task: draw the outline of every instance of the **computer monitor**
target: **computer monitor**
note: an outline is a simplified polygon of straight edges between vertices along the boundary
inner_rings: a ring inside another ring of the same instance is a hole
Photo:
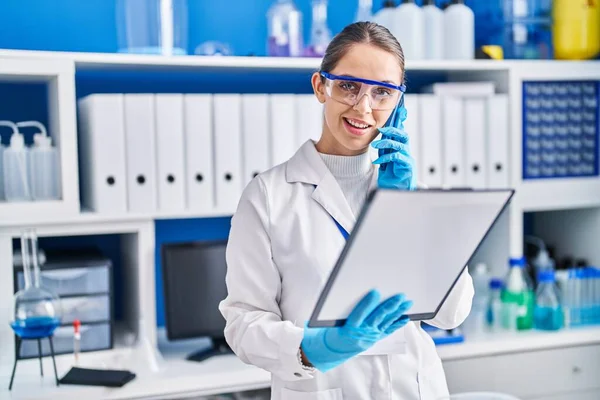
[[[167,339],[172,340],[202,337],[212,338],[213,347],[206,350],[201,350],[188,356],[187,360],[200,361],[213,356],[232,353],[224,338],[225,321],[218,308],[219,304],[227,295],[225,279],[226,275],[226,260],[225,253],[227,240],[220,241],[175,243],[162,245],[161,250],[164,299]]]

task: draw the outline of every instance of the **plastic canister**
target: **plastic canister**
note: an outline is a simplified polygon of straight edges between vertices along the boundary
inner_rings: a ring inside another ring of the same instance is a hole
[[[11,135],[9,147],[4,152],[3,159],[4,181],[5,196],[7,201],[27,201],[31,200],[31,195],[29,173],[29,163],[28,158],[29,154],[29,150],[25,145],[23,136],[18,130],[17,125],[9,121],[0,121],[0,125],[7,125],[11,124],[13,127],[13,134]]]
[[[444,52],[446,59],[459,59],[461,60],[474,59],[475,55],[475,39],[474,14],[472,10],[464,4],[464,0],[452,0],[451,4],[444,10]]]
[[[554,0],[552,6],[552,17],[553,21],[552,32],[552,40],[554,51],[554,57],[557,59],[573,59],[575,60],[596,58],[600,53],[600,0]]]
[[[435,0],[424,0],[423,6],[424,26],[424,58],[429,59],[444,59],[444,54],[443,46],[444,38],[444,14],[442,10],[435,5]]]
[[[380,10],[374,15],[373,20],[376,23],[385,27],[393,33],[392,30],[393,20],[396,6],[393,0],[385,0],[382,9]]]
[[[401,44],[406,59],[411,60],[419,60],[424,58],[425,51],[424,26],[424,17],[423,10],[415,4],[415,0],[403,0],[402,4],[397,7],[394,14],[392,26],[390,30]]]

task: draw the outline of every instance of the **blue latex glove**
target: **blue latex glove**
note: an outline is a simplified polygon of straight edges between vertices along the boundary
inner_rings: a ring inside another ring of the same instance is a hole
[[[325,372],[338,366],[351,358],[368,349],[380,340],[388,336],[409,322],[409,318],[404,315],[412,305],[412,301],[406,301],[403,294],[396,295],[380,303],[380,294],[374,290],[366,295],[357,305],[350,314],[344,326],[327,328],[305,328],[304,335],[301,345],[302,350],[305,356],[312,365],[321,372]]]
[[[415,161],[411,155],[408,135],[404,131],[404,123],[407,113],[402,102],[394,111],[384,126],[378,130],[382,135],[382,139],[374,141],[371,145],[378,150],[379,157],[374,162],[374,164],[379,164],[378,181],[378,186],[382,188],[388,188],[409,190],[413,190],[417,188],[415,165]]]

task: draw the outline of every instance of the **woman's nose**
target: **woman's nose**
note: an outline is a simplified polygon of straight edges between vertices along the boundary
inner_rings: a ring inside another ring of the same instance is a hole
[[[370,97],[368,93],[364,93],[362,97],[358,99],[356,103],[353,108],[355,110],[361,113],[366,114],[373,112],[371,107],[370,100],[371,102]]]

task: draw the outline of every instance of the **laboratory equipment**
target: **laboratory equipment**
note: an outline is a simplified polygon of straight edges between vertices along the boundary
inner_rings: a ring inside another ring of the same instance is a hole
[[[0,126],[9,126],[13,128],[13,132],[10,138],[10,146],[4,151],[3,158],[4,184],[4,194],[7,201],[27,201],[31,200],[30,172],[29,171],[29,149],[25,146],[24,137],[19,131],[15,123],[8,121],[0,121]]]
[[[424,21],[424,59],[435,59],[439,60],[444,58],[444,50],[443,46],[444,42],[444,14],[442,10],[435,5],[435,0],[424,0],[422,9]]]
[[[30,149],[29,156],[29,171],[32,200],[58,200],[60,196],[58,153],[57,147],[52,146],[52,140],[43,124],[36,121],[24,121],[16,124],[18,128],[33,127],[37,128],[40,132],[34,134],[33,139],[33,145]]]
[[[444,17],[444,59],[467,60],[475,58],[475,29],[474,14],[472,10],[464,4],[464,0],[452,0],[449,6],[443,11]]]
[[[267,13],[268,30],[267,49],[267,55],[277,57],[295,57],[302,56],[304,46],[302,24],[303,19],[302,14],[298,9],[292,0],[276,0],[269,9]]]
[[[415,0],[402,0],[402,3],[394,11],[392,19],[392,24],[389,28],[401,45],[404,53],[405,59],[412,60],[419,60],[424,58],[425,51],[424,34],[424,17],[423,10],[419,6],[415,4]]]
[[[322,57],[324,54],[332,38],[331,32],[327,25],[327,8],[328,0],[312,0],[312,14],[311,33],[310,44],[305,50],[305,55],[309,57]]]
[[[525,258],[511,258],[509,261],[510,266],[509,271],[505,280],[505,285],[501,297],[503,305],[503,326],[507,329],[527,330],[533,328],[533,310],[535,302],[531,280],[527,272],[527,266]]]
[[[226,240],[205,242],[191,242],[164,244],[161,249],[164,296],[165,302],[166,335],[170,341],[190,338],[207,337],[212,340],[213,345],[189,355],[186,359],[194,361],[201,361],[213,356],[230,354],[231,350],[224,337],[225,320],[219,311],[219,304],[227,295],[227,289],[225,281],[227,267],[225,253],[227,244]]]
[[[496,278],[492,278],[489,283],[489,298],[486,317],[488,328],[493,332],[498,332],[502,330],[502,312],[503,306],[501,296],[503,287],[503,283],[501,279]]]
[[[551,29],[552,25],[551,12],[551,0],[503,0],[503,7],[504,30],[503,41],[504,55],[506,59],[547,59],[552,58],[552,48]]]
[[[118,40],[118,51],[124,53],[174,55],[182,55],[187,54],[188,31],[188,19],[187,0],[117,0],[116,11],[116,20]]]
[[[563,326],[563,312],[561,306],[561,297],[556,283],[554,270],[544,270],[539,273],[538,280],[538,287],[536,293],[536,302],[534,312],[534,327],[539,330],[560,330]]]
[[[600,269],[593,267],[586,267],[582,268],[574,268],[569,271],[568,279],[565,286],[565,290],[563,295],[565,306],[564,318],[566,327],[571,327],[600,324]]]
[[[598,92],[598,81],[524,81],[523,86],[523,171],[523,179],[541,179],[592,176],[598,176],[598,132],[599,128],[597,108],[600,100]]]
[[[24,231],[21,236],[21,248],[25,281],[25,288],[16,293],[13,300],[13,314],[10,325],[16,336],[16,349],[15,358],[9,389],[11,389],[18,361],[20,357],[21,346],[24,340],[37,340],[39,352],[40,368],[42,368],[41,339],[47,338],[50,344],[52,358],[54,363],[54,356],[52,338],[56,329],[61,324],[61,308],[59,296],[40,285],[40,269],[37,256],[38,252],[37,237],[34,231]],[[56,365],[54,364],[54,371],[56,375]],[[59,378],[56,376],[57,383]]]
[[[2,137],[0,134],[0,201],[4,200],[5,196],[4,193],[4,181],[3,162],[3,157],[5,149],[5,147],[2,143]]]
[[[80,330],[81,326],[81,322],[80,321],[76,319],[73,323],[74,332],[73,335],[74,360],[76,366],[79,362],[79,355],[81,348],[81,334]]]
[[[202,43],[196,47],[193,53],[197,55],[208,56],[231,56],[235,54],[229,44],[217,41],[208,41]]]
[[[384,0],[382,7],[373,17],[374,22],[385,27],[393,34],[393,28],[395,15],[396,3],[392,0]],[[401,45],[404,49],[404,46],[401,42]]]
[[[373,14],[372,12],[373,0],[359,0],[358,8],[353,22],[369,21],[373,21]]]
[[[471,311],[464,324],[466,334],[476,336],[483,334],[486,330],[488,309],[490,298],[490,289],[489,291],[490,279],[488,269],[484,263],[478,263],[475,267],[472,276],[475,294],[473,298]]]
[[[554,54],[554,58],[559,59],[575,60],[592,59],[597,58],[600,54],[600,2],[596,1],[582,1],[575,6],[573,0],[553,0],[552,5],[552,42]]]

